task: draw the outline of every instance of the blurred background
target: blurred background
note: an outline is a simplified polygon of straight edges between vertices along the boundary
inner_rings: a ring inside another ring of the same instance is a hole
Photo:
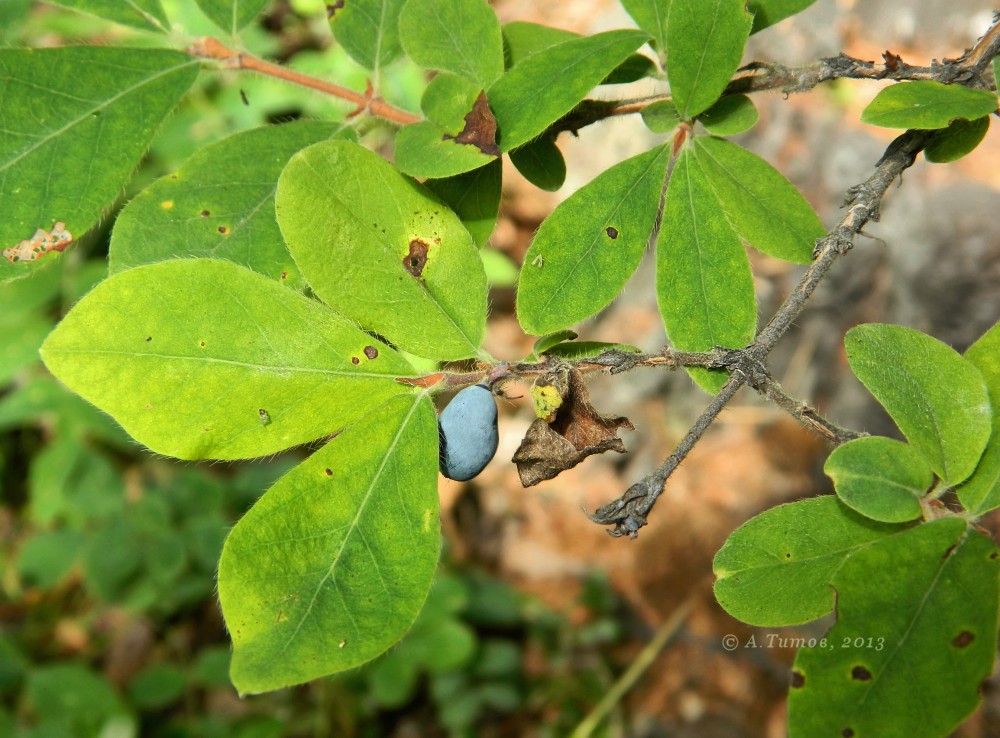
[[[38,362],[37,347],[65,311],[104,275],[113,212],[53,267],[0,289],[0,736],[50,737],[557,736],[570,735],[639,657],[653,662],[592,735],[732,738],[783,737],[785,696],[794,648],[785,639],[822,634],[829,621],[795,629],[754,629],[721,611],[711,594],[711,558],[733,528],[772,505],[832,491],[821,470],[827,451],[819,438],[744,390],[679,469],[637,540],[613,539],[584,516],[660,465],[709,399],[681,373],[647,370],[590,379],[594,404],[603,413],[627,415],[637,429],[624,435],[629,454],[594,457],[551,481],[524,491],[510,460],[532,418],[527,387],[509,386],[501,404],[500,449],[494,462],[471,483],[440,480],[445,548],[438,579],[414,631],[389,653],[358,671],[277,693],[240,699],[228,682],[229,645],[214,593],[215,567],[228,527],[308,449],[253,463],[191,464],[156,457],[129,439],[112,420],[59,386]],[[1000,138],[995,129],[972,155],[951,165],[916,164],[887,195],[881,218],[840,262],[770,361],[785,390],[850,428],[896,436],[892,424],[847,370],[842,335],[860,321],[898,322],[924,331],[964,351],[1000,314]],[[896,2],[820,0],[803,13],[752,38],[745,58],[800,64],[842,52],[875,61],[888,49],[914,65],[958,55],[990,25],[990,0]],[[783,171],[803,191],[828,227],[836,223],[845,189],[867,178],[893,133],[857,122],[880,84],[844,81],[799,96],[755,95],[762,121],[738,140]],[[558,193],[541,192],[507,167],[500,219],[484,257],[492,286],[488,349],[499,359],[517,360],[532,351],[513,314],[515,274],[535,229],[556,204],[607,167],[660,141],[635,117],[612,120],[560,138],[570,175]],[[351,106],[271,80],[227,72],[203,74],[192,94],[165,124],[118,206],[207,144],[239,130],[302,118],[342,119]],[[332,42],[323,1],[275,0],[242,37],[248,50],[362,91],[367,75]],[[33,47],[76,43],[153,45],[162,40],[33,0],[0,0],[0,45]],[[625,342],[656,351],[666,343],[654,298],[652,264],[644,263],[618,301],[579,330],[581,338]],[[495,0],[501,21],[530,20],[587,34],[633,24],[614,0]],[[795,283],[801,270],[752,252],[762,321],[767,319]],[[416,111],[425,78],[404,60],[386,70],[377,92],[397,105]],[[972,738],[1000,735],[1000,683],[996,674],[984,686],[985,704],[956,735]],[[177,29],[192,36],[219,33],[190,0],[163,0]],[[608,99],[640,97],[660,90],[647,80],[594,93]],[[366,125],[366,143],[391,155],[384,130]],[[770,646],[726,650],[725,635]]]

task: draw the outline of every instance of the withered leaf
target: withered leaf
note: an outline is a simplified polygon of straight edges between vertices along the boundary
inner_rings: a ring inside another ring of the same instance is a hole
[[[464,117],[465,124],[462,131],[452,138],[458,143],[475,145],[483,154],[500,157],[500,151],[496,143],[496,134],[497,126],[495,117],[489,107],[486,92],[480,92],[470,112]]]
[[[552,422],[539,418],[532,423],[512,460],[517,466],[522,485],[529,487],[556,476],[563,471],[575,466],[588,456],[611,450],[625,454],[624,442],[616,435],[620,428],[635,430],[630,421],[623,416],[602,416],[591,405],[588,390],[580,372],[574,368],[569,371],[568,391]]]

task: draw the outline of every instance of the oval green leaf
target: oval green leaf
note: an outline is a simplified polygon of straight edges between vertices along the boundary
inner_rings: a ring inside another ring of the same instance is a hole
[[[472,237],[475,244],[480,247],[486,244],[495,227],[502,193],[502,162],[498,159],[485,166],[472,171],[442,179],[428,179],[422,184],[456,213]]]
[[[3,98],[4,120],[0,132],[0,249],[14,248],[40,230],[51,231],[58,222],[74,237],[79,237],[96,223],[120,192],[146,150],[159,125],[196,79],[200,61],[180,52],[155,49],[131,49],[90,46],[43,49],[0,49],[0,77],[5,79]],[[33,261],[12,263],[9,258],[0,258],[0,282],[25,274],[27,270],[55,256],[50,252]]]
[[[751,34],[755,34],[763,29],[797,13],[813,4],[817,0],[748,0],[747,7],[754,17]]]
[[[697,117],[706,130],[715,135],[725,136],[738,134],[750,129],[757,123],[759,116],[756,108],[750,98],[744,95],[727,95]]]
[[[267,4],[269,0],[195,0],[202,10],[213,22],[227,33],[234,35],[256,18]]]
[[[599,175],[558,206],[540,227],[525,257],[517,292],[517,313],[525,332],[539,335],[565,328],[590,316],[608,305],[620,291],[639,264],[652,231],[669,156],[667,146],[658,146],[644,153],[621,162]]]
[[[478,169],[496,160],[496,156],[485,153],[475,145],[459,143],[454,137],[441,128],[427,121],[407,125],[398,132],[395,142],[395,163],[400,171],[411,176],[421,178],[442,178],[451,177]]]
[[[394,399],[368,413],[277,482],[238,523],[226,540],[219,566],[219,596],[226,624],[234,645],[230,677],[241,694],[274,690],[356,667],[380,654],[401,638],[412,625],[428,593],[436,566],[440,545],[437,485],[437,428],[432,403],[424,396]]]
[[[872,521],[853,512],[832,496],[823,496],[775,507],[750,520],[732,533],[714,559],[713,570],[717,578],[714,588],[717,601],[729,613],[747,624],[768,627],[802,624],[826,615],[834,609],[835,595],[830,583],[837,571],[853,556],[874,542],[898,532],[902,528]]]
[[[850,556],[830,581],[837,594],[837,622],[817,647],[800,649],[794,664],[792,687],[789,694],[789,734],[805,736],[946,736],[982,702],[981,685],[992,671],[997,647],[998,569],[1000,562],[994,542],[966,528],[964,521],[943,518],[876,542]]]
[[[166,261],[121,272],[100,284],[70,311],[42,347],[41,354],[50,371],[75,392],[113,416],[135,438],[156,452],[185,459],[233,459],[267,455],[335,432],[372,405],[410,390],[394,380],[414,373],[407,363],[395,352],[317,302],[250,270],[225,261],[197,259]]]
[[[644,32],[630,30],[617,30],[569,40],[549,47],[527,57],[498,80],[488,91],[488,97],[498,125],[498,142],[502,151],[509,151],[528,142],[573,108],[614,69],[649,38]]]
[[[971,121],[960,119],[951,122],[948,126],[935,135],[924,149],[924,154],[928,161],[936,163],[946,163],[958,160],[974,150],[984,138],[989,128],[990,122],[989,115]]]
[[[486,327],[486,279],[478,252],[459,218],[427,190],[399,172],[378,155],[353,143],[333,141],[313,145],[293,157],[279,179],[276,201],[278,223],[296,263],[317,295],[335,310],[383,336],[407,352],[435,359],[458,359],[476,355]]]
[[[827,459],[823,470],[833,480],[837,496],[849,507],[874,520],[891,523],[906,522],[920,518],[922,511],[919,500],[927,493],[934,479],[933,472],[920,453],[907,444],[888,438],[875,436],[856,439],[837,447]]]
[[[853,372],[884,407],[909,441],[944,482],[950,486],[965,480],[975,468],[990,436],[992,415],[990,403],[983,377],[975,366],[944,343],[915,330],[896,325],[867,324],[854,327],[845,337],[847,358]]]
[[[123,209],[116,220],[109,252],[111,273],[177,256],[221,258],[238,263],[299,289],[305,284],[284,244],[274,216],[274,195],[279,175],[290,157],[302,148],[335,135],[341,128],[336,124],[317,122],[297,122],[278,126],[265,127],[238,133],[200,150],[173,174],[163,177],[144,190]]]
[[[783,175],[758,156],[726,140],[712,137],[701,136],[694,138],[694,147],[699,167],[707,178],[730,222],[743,239],[763,253],[795,263],[805,264],[811,261],[814,242],[825,233],[822,224],[809,203]]]
[[[981,337],[966,351],[965,356],[980,372],[986,383],[993,412],[992,431],[989,442],[972,476],[957,489],[958,497],[964,507],[974,516],[979,516],[1000,506],[1000,323],[997,323]]]
[[[504,70],[503,45],[499,21],[491,7],[483,0],[407,0],[398,19],[400,41],[408,56],[423,68],[455,73],[475,83],[482,89],[486,89],[502,75]]]
[[[656,290],[659,307],[669,339],[676,348],[691,351],[705,351],[717,346],[736,348],[745,346],[753,340],[757,324],[756,296],[748,257],[739,237],[732,228],[695,159],[694,152],[688,147],[681,152],[670,177],[657,244]],[[717,393],[728,378],[728,373],[695,368],[687,370],[697,384],[709,393]]]
[[[136,28],[165,32],[170,29],[170,24],[159,0],[130,0],[126,3],[119,0],[51,0],[55,4]]]
[[[561,330],[540,337],[535,341],[532,353],[531,358],[537,360],[540,356],[553,347],[566,341],[573,341],[579,336],[575,331],[567,330]]]
[[[328,12],[332,12],[330,19],[331,29],[336,40],[355,61],[370,70],[377,70],[401,57],[403,50],[399,40],[398,23],[399,15],[406,0],[342,0],[328,5]]]
[[[863,122],[881,127],[896,128],[935,129],[945,128],[955,119],[973,120],[997,111],[997,98],[995,94],[987,90],[969,88],[958,85],[947,85],[931,80],[918,80],[897,83],[881,90],[872,102],[866,107],[861,116]]]
[[[645,125],[654,133],[663,134],[671,133],[681,123],[675,104],[670,100],[658,100],[644,107],[641,111],[641,116]]]
[[[689,120],[708,108],[720,97],[739,65],[752,23],[752,16],[747,13],[744,0],[671,0],[666,30],[667,72],[672,98],[682,119]]]
[[[566,175],[566,163],[561,151],[551,137],[542,136],[521,147],[509,152],[510,161],[528,181],[545,191],[556,191],[563,185]]]

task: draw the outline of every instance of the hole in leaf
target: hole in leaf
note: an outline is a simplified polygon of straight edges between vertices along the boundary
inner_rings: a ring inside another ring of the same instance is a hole
[[[73,236],[65,227],[65,222],[55,222],[50,231],[39,228],[31,238],[21,241],[14,246],[3,249],[2,256],[12,263],[35,260],[49,252],[54,251],[63,252],[73,241]]]
[[[870,681],[873,677],[872,673],[865,667],[857,664],[852,670],[851,675],[852,679],[859,681]]]
[[[952,645],[958,648],[964,648],[968,646],[973,642],[975,637],[974,634],[968,631],[961,631],[952,641]]]
[[[793,688],[802,688],[805,683],[805,679],[804,675],[800,672],[792,670],[791,675],[790,686]]]
[[[418,239],[414,239],[410,241],[409,250],[402,263],[404,267],[413,277],[418,278],[420,277],[426,265],[429,247],[426,243]]]
[[[373,360],[378,357],[378,350],[373,346],[366,346],[363,351],[365,355],[369,360]]]

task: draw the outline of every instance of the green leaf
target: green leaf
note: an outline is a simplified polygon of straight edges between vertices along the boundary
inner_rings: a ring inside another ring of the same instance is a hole
[[[406,0],[344,0],[329,6],[332,11],[330,22],[335,39],[355,61],[370,70],[378,70],[402,56],[403,50],[399,40],[398,21],[401,10]]]
[[[750,129],[757,123],[759,116],[756,108],[750,98],[744,95],[727,95],[697,117],[709,133],[721,136],[735,135]]]
[[[441,204],[428,190],[401,174],[378,155],[353,143],[332,141],[313,145],[293,157],[279,179],[276,201],[278,223],[296,263],[317,295],[335,310],[383,336],[407,352],[436,359],[458,359],[476,355],[485,330],[486,282],[479,254],[457,216]]]
[[[888,438],[875,436],[859,438],[837,447],[828,458],[824,468],[825,473],[833,479],[837,496],[849,507],[874,520],[891,523],[905,522],[919,518],[922,512],[919,499],[927,493],[934,479],[933,473],[919,452],[907,444]]]
[[[569,40],[544,49],[526,58],[503,76],[488,91],[488,98],[498,125],[498,142],[503,152],[514,149],[534,138],[575,106],[614,69],[649,38],[640,31],[618,30]]]
[[[472,237],[475,244],[481,248],[487,241],[495,228],[502,191],[502,162],[498,159],[489,164],[469,172],[441,179],[428,179],[422,184],[456,213]]]
[[[667,37],[668,19],[674,0],[621,0],[622,5],[640,28],[652,36],[655,48],[662,50],[668,49]]]
[[[667,71],[672,97],[682,119],[691,119],[711,106],[721,95],[739,65],[752,23],[752,17],[747,13],[744,0],[670,0],[666,33]]]
[[[867,546],[898,531],[900,527],[875,522],[854,513],[832,496],[825,496],[777,506],[750,520],[734,531],[714,559],[713,569],[717,578],[714,589],[719,604],[730,614],[748,624],[770,627],[803,624],[833,611],[836,596],[829,584],[838,570]]]
[[[51,0],[55,4],[100,17],[119,23],[145,30],[164,31],[170,30],[170,24],[159,0],[94,0]]]
[[[985,136],[989,128],[990,122],[989,115],[971,121],[960,119],[951,122],[947,128],[941,130],[935,135],[924,149],[924,154],[928,161],[939,163],[947,163],[960,159],[976,148]]]
[[[563,185],[566,175],[566,163],[560,150],[552,138],[543,136],[509,152],[511,162],[528,181],[543,190],[550,191],[556,191]]]
[[[186,459],[207,458],[230,459],[265,455],[333,433],[373,405],[408,390],[394,378],[413,374],[407,363],[396,353],[323,306],[266,277],[225,261],[197,259],[166,261],[121,272],[102,283],[72,309],[42,347],[42,357],[50,371],[73,390],[117,419],[132,436],[159,453]]]
[[[523,21],[515,21],[502,26],[501,30],[504,46],[505,68],[508,69],[520,63],[526,58],[543,50],[569,40],[581,38],[579,34],[566,30],[550,26]]]
[[[395,165],[403,172],[412,176],[440,178],[458,175],[481,167],[495,160],[500,155],[495,143],[495,123],[481,88],[463,77],[448,73],[441,73],[427,85],[421,100],[421,107],[428,120],[406,126],[397,133],[395,144]]]
[[[34,714],[42,715],[51,720],[61,719],[70,726],[74,735],[99,735],[105,722],[113,716],[125,714],[125,709],[117,693],[110,683],[99,675],[82,666],[65,664],[37,667],[28,672],[25,694]]]
[[[653,60],[642,54],[636,53],[630,55],[603,79],[601,85],[626,84],[648,77],[656,77],[658,72],[656,64]]]
[[[66,575],[76,560],[83,541],[83,535],[77,531],[65,529],[36,533],[23,544],[17,554],[17,568],[22,581],[22,586],[30,587],[51,588],[60,582]]]
[[[866,107],[861,116],[863,122],[881,127],[896,128],[937,129],[944,128],[955,119],[973,120],[988,115],[997,110],[997,98],[995,94],[986,90],[968,88],[958,85],[946,85],[930,79],[897,83],[881,90],[872,102]]]
[[[540,227],[525,257],[517,292],[517,312],[520,323],[526,332],[539,335],[565,328],[590,316],[608,305],[620,291],[639,264],[653,228],[669,155],[668,147],[658,146],[644,153],[621,162],[596,177],[558,206]]]
[[[787,179],[760,157],[728,141],[712,137],[699,136],[693,140],[697,161],[733,226],[743,239],[760,251],[780,259],[803,264],[810,263],[814,241],[825,233],[822,224],[810,205]]]
[[[560,330],[540,337],[535,341],[531,357],[536,359],[553,347],[566,341],[571,341],[577,338],[578,334],[574,331],[570,330]]]
[[[921,525],[855,552],[832,577],[831,584],[837,593],[837,621],[820,645],[798,651],[789,698],[789,734],[811,736],[946,736],[981,703],[981,684],[992,671],[997,646],[998,552],[991,540],[967,529],[963,520],[943,519]]]
[[[670,133],[679,126],[680,120],[676,107],[671,100],[660,100],[652,103],[642,108],[641,115],[644,123],[652,132],[662,134]]]
[[[592,357],[596,357],[607,351],[615,351],[625,353],[641,353],[641,349],[629,344],[594,341],[566,341],[550,347],[544,353],[548,356],[553,356],[568,360],[575,360]]]
[[[503,46],[499,21],[490,6],[482,0],[407,0],[398,19],[400,41],[408,56],[423,68],[455,73],[486,89],[502,75],[504,70]]]
[[[116,221],[110,244],[109,260],[111,273],[177,256],[220,258],[233,261],[299,289],[305,284],[286,248],[274,217],[274,195],[279,175],[290,157],[304,147],[338,134],[337,124],[314,122],[296,122],[241,132],[200,150],[173,174],[160,179],[143,191],[124,208]]]
[[[756,298],[749,261],[739,238],[728,221],[705,176],[696,164],[694,151],[686,147],[681,153],[670,177],[657,245],[657,299],[668,337],[676,348],[693,351],[705,351],[717,346],[737,348],[747,345],[753,340],[757,323]],[[725,372],[689,369],[689,374],[706,392],[717,393],[729,376]]]
[[[43,49],[0,49],[0,99],[4,100],[0,136],[0,248],[16,248],[21,241],[31,239],[38,229],[52,231],[55,223],[63,223],[74,239],[83,235],[120,193],[123,185],[144,154],[155,131],[195,79],[200,61],[180,52],[155,49],[130,49],[92,46]],[[10,258],[0,258],[0,282],[22,274],[40,262],[11,263]]]
[[[198,5],[209,19],[226,32],[234,35],[256,18],[267,4],[269,0],[196,0]]]
[[[157,710],[169,705],[182,697],[186,683],[186,678],[184,672],[176,666],[166,665],[156,665],[145,668],[129,680],[128,693],[131,702],[137,706],[149,710]]]
[[[780,21],[797,13],[813,4],[817,0],[748,0],[747,7],[754,17],[751,34],[756,33]]]
[[[38,360],[38,350],[53,326],[51,320],[40,315],[31,313],[15,318],[9,318],[0,314],[0,387],[6,384],[20,371]]]
[[[992,414],[986,386],[977,368],[944,343],[917,331],[897,325],[866,324],[852,328],[845,337],[847,358],[853,372],[884,407],[904,434],[944,483],[950,486],[965,480],[975,468],[990,436]]]
[[[958,497],[964,507],[974,516],[979,516],[1000,506],[1000,322],[989,330],[966,351],[965,358],[979,370],[986,383],[993,411],[992,430],[989,443],[974,472],[957,490]]]
[[[239,522],[226,541],[219,567],[219,596],[227,626],[235,644],[230,677],[241,694],[273,690],[352,668],[375,657],[397,641],[413,623],[429,591],[440,547],[437,486],[437,428],[432,404],[424,395],[396,398],[368,413],[276,483]]]

